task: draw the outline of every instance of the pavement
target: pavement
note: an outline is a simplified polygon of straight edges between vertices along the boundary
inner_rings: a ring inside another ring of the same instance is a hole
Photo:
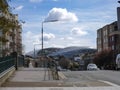
[[[120,87],[6,87],[4,88],[0,88],[0,90],[120,90]]]
[[[48,69],[42,68],[35,68],[32,67],[28,68],[21,68],[12,75],[6,82],[6,84],[5,82],[1,88],[0,86],[0,90],[76,90],[74,89],[79,90],[120,90],[120,86],[109,85],[105,83],[100,81],[101,82],[95,83],[97,82],[91,83],[91,82],[84,82],[84,85],[83,83],[79,84],[76,82],[77,83],[65,82],[67,79],[67,77],[61,72],[59,72],[60,80],[53,80],[52,77],[51,73]],[[87,83],[87,87],[86,84],[86,83]]]
[[[52,74],[50,70],[46,68],[22,68],[20,69],[13,74],[2,86],[3,87],[87,87],[94,86],[92,87],[99,86],[112,86],[109,84],[105,83],[101,81],[83,81],[81,82],[82,81],[77,82],[77,81],[75,82],[69,81],[65,75],[61,72],[58,73],[60,78],[60,80],[53,80],[52,75],[50,74]]]

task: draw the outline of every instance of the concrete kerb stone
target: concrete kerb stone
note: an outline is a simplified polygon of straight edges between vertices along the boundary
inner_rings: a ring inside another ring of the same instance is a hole
[[[11,87],[4,87],[6,88],[1,88],[0,90],[120,90],[120,87],[21,87],[23,88],[19,87],[13,87],[15,88]]]
[[[0,74],[0,88],[2,84],[15,72],[15,67],[12,67],[10,68],[4,72]]]

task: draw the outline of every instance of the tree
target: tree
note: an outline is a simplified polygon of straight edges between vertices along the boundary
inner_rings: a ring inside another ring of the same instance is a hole
[[[104,67],[104,69],[112,69],[113,67],[113,52],[110,50],[106,50],[102,51],[96,54],[95,58],[94,58],[93,62],[98,65],[99,68]]]
[[[68,69],[70,62],[71,61],[63,56],[60,56],[60,58],[59,65],[63,68]]]

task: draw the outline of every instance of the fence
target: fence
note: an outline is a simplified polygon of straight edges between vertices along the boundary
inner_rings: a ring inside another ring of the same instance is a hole
[[[18,67],[20,67],[24,66],[25,60],[24,62],[24,57],[25,56],[22,55],[18,56],[18,63],[17,61]]]
[[[0,58],[0,73],[1,73],[6,70],[15,65],[15,58],[14,58],[11,56],[8,56]]]
[[[18,54],[4,57],[0,57],[0,73],[1,73],[13,66],[15,66],[16,71],[18,67],[20,67],[24,66],[24,56],[21,55],[19,56],[16,55]]]

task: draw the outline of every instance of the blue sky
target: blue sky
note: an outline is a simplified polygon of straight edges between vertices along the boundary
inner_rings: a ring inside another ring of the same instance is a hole
[[[46,21],[55,20],[59,20],[58,22],[54,22],[44,23],[44,48],[51,47],[59,47],[78,46],[84,46],[96,48],[96,35],[97,30],[107,24],[109,24],[117,20],[117,16],[116,9],[120,4],[117,3],[118,0],[11,0],[11,2],[9,2],[10,6],[14,8],[16,8],[11,11],[14,13],[19,15],[19,20],[21,20],[25,21],[25,24],[22,24],[23,31],[22,35],[23,41],[22,41],[25,46],[25,52],[27,52],[33,50],[34,46],[34,44],[40,44],[41,42],[41,22],[45,20]],[[35,48],[39,49],[42,47],[39,45]]]

